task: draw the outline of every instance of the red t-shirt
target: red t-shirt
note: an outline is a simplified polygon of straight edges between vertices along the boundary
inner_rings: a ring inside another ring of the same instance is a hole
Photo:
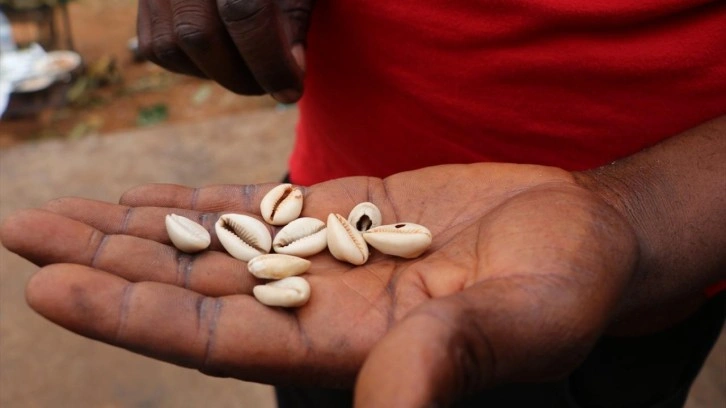
[[[551,165],[570,170],[590,169],[633,153],[726,112],[726,2],[711,0],[516,0],[488,1],[413,0],[317,0],[306,45],[307,70],[296,143],[289,165],[292,182],[308,185],[334,178],[355,175],[385,176],[402,171],[438,164],[492,161]],[[724,282],[708,290],[711,295],[726,287]]]
[[[304,186],[336,177],[355,175],[386,176],[396,172],[438,164],[492,161],[553,165],[572,170],[592,168],[628,155],[726,112],[726,2],[703,0],[516,0],[494,1],[406,0],[317,0],[307,43],[307,71],[296,144],[290,162],[291,179]]]

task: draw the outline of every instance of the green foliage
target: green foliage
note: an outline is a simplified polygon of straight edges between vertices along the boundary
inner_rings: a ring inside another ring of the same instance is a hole
[[[168,109],[167,105],[162,103],[157,104],[153,105],[139,109],[137,117],[137,126],[148,126],[160,123],[164,121],[168,118]]]

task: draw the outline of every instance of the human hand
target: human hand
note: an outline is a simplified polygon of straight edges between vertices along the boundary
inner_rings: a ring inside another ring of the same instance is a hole
[[[269,93],[278,100],[286,103],[295,102],[301,96],[303,87],[304,46],[313,0],[265,0],[245,1],[223,0],[140,0],[138,11],[138,36],[140,53],[148,59],[165,68],[175,72],[211,78],[234,93],[249,95]]]
[[[255,281],[242,263],[221,252],[212,227],[220,212],[248,212],[259,216],[259,200],[271,186],[220,186],[195,189],[165,185],[142,186],[126,193],[118,205],[78,199],[61,199],[48,203],[43,209],[25,210],[6,219],[0,231],[5,246],[39,265],[46,265],[28,282],[28,304],[53,322],[85,336],[210,374],[268,383],[351,387],[357,379],[356,400],[360,406],[420,406],[432,401],[446,403],[467,392],[503,382],[541,380],[568,373],[583,358],[607,324],[636,263],[637,246],[629,226],[611,208],[559,169],[524,165],[480,164],[433,167],[392,176],[384,181],[361,177],[336,180],[306,188],[303,215],[324,219],[330,211],[345,214],[357,203],[370,200],[382,209],[384,223],[407,221],[428,226],[434,238],[431,248],[421,257],[410,261],[373,252],[367,264],[356,267],[334,260],[326,251],[311,258],[312,267],[305,276],[313,287],[309,303],[298,309],[284,310],[262,306],[250,294]],[[212,250],[196,255],[181,254],[168,244],[163,217],[172,211],[200,221],[213,233]]]

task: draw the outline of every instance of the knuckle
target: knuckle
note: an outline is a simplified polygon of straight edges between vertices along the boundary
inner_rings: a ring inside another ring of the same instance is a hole
[[[219,0],[219,9],[222,19],[226,22],[240,22],[252,20],[256,16],[261,13],[267,8],[270,7],[271,3],[265,0]]]
[[[135,196],[137,187],[129,189],[124,192],[123,192],[118,201],[119,205],[125,205],[129,203],[133,203],[134,198]]]
[[[44,204],[43,208],[51,211],[59,209],[67,206],[74,201],[74,198],[68,197],[60,197],[52,199]]]
[[[162,62],[168,63],[169,62],[174,62],[180,59],[183,54],[178,45],[168,36],[161,37],[157,37],[152,43],[153,54]]]
[[[150,42],[151,41],[145,40],[147,41],[142,41],[142,37],[139,37],[138,50],[139,55],[140,55],[147,59],[153,56],[154,54],[153,48]]]
[[[87,249],[90,256],[88,261],[88,265],[94,268],[97,266],[99,258],[103,253],[109,236],[101,231],[94,229],[90,234],[87,243]]]
[[[218,332],[217,328],[221,310],[223,306],[223,302],[220,298],[200,297],[196,304],[198,326],[207,329],[204,338],[200,364],[200,368],[212,371],[218,366],[217,350],[215,346]]]
[[[175,27],[175,31],[178,41],[182,47],[196,51],[200,51],[208,49],[213,45],[213,33],[209,30],[187,22],[180,22]]]
[[[142,56],[146,58],[152,57],[154,53],[152,42],[150,36],[145,34],[143,31],[139,31],[137,38],[138,38],[138,53]]]
[[[310,18],[310,10],[302,8],[291,8],[284,11],[285,15],[292,21],[296,22],[301,25],[306,25]]]
[[[115,329],[113,338],[115,344],[119,344],[128,336],[128,328],[126,324],[130,313],[132,300],[133,300],[137,286],[136,284],[129,282],[124,286],[119,318]]]

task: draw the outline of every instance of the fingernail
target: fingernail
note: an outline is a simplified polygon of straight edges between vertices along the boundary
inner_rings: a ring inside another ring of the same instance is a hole
[[[304,48],[302,44],[295,44],[291,49],[291,53],[296,62],[303,72],[304,72],[306,68],[305,61],[305,52]]]
[[[301,95],[300,91],[293,89],[286,89],[286,90],[274,92],[270,94],[273,98],[282,103],[294,103],[299,99]]]

